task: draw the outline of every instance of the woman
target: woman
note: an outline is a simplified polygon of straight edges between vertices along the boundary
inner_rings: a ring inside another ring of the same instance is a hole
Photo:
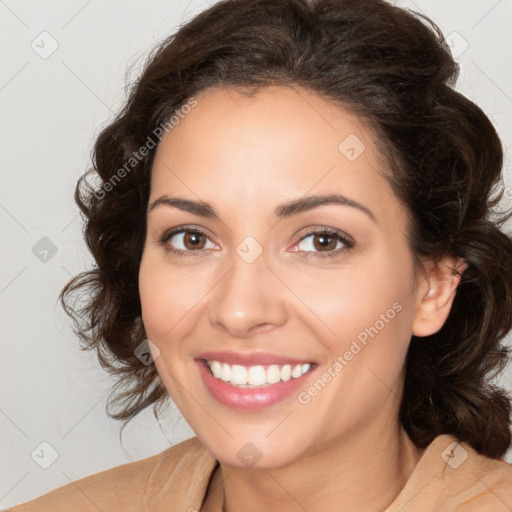
[[[452,89],[458,70],[437,27],[381,0],[225,0],[197,16],[155,50],[120,116],[100,134],[95,146],[94,167],[102,182],[94,187],[83,178],[77,188],[77,202],[87,218],[86,240],[98,267],[75,278],[61,293],[65,309],[75,318],[79,336],[120,379],[111,415],[127,422],[147,406],[162,406],[170,396],[197,435],[155,456],[73,482],[12,511],[184,511],[323,510],[372,511],[506,511],[512,509],[512,468],[501,459],[510,445],[510,400],[491,380],[508,362],[502,340],[512,325],[512,241],[499,229],[505,218],[492,217],[499,195],[503,151],[493,126],[477,106]],[[72,298],[81,293],[87,302],[80,310]]]

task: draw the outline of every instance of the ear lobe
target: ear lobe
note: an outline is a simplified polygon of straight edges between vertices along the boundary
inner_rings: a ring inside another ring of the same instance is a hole
[[[455,295],[458,284],[459,285],[462,274],[468,266],[464,259],[452,256],[448,256],[437,262],[430,261],[425,264],[426,275],[423,285],[418,287],[418,304],[412,327],[412,331],[413,335],[421,337],[433,334],[440,330],[447,318],[451,309]]]

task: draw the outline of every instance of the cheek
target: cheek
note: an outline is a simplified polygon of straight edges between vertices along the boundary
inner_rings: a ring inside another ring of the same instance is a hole
[[[369,261],[365,264],[359,264],[334,272],[296,273],[293,278],[294,287],[293,291],[313,315],[309,314],[310,325],[332,349],[340,349],[335,345],[351,343],[350,341],[376,324],[380,331],[390,331],[391,326],[401,329],[399,325],[406,319],[396,311],[404,311],[408,292],[411,286],[410,277],[405,268],[398,277],[389,264],[382,260],[375,262]]]
[[[157,254],[147,250],[143,255],[139,273],[139,292],[142,310],[142,317],[147,336],[159,349],[161,356],[156,358],[154,362],[158,372],[169,394],[180,409],[186,407],[186,400],[180,393],[180,388],[173,376],[180,374],[182,379],[180,366],[174,368],[173,363],[180,360],[179,356],[182,346],[179,342],[185,333],[187,314],[192,308],[189,299],[191,292],[189,283],[185,280],[176,281],[176,272],[172,272],[169,265]]]
[[[139,274],[139,290],[143,320],[148,336],[157,339],[163,337],[173,326],[177,321],[186,305],[181,301],[187,297],[183,292],[182,288],[178,283],[172,281],[168,270],[164,264],[151,254],[145,253],[141,262]]]
[[[402,372],[411,335],[412,323],[412,309],[410,303],[410,276],[404,263],[400,278],[390,268],[386,269],[384,264],[380,273],[368,272],[358,280],[351,281],[352,291],[340,295],[339,301],[341,305],[337,318],[331,310],[331,321],[337,336],[330,348],[334,360],[341,356],[343,378],[339,380],[351,396],[359,397],[361,407],[370,410],[391,395],[398,395]]]
[[[198,272],[194,265],[177,268],[169,263],[157,251],[149,250],[144,253],[141,263],[139,274],[139,292],[141,303],[143,321],[149,338],[153,337],[157,341],[163,342],[173,338],[182,338],[197,325],[197,315],[201,312],[205,297],[209,289],[213,286],[211,272]]]

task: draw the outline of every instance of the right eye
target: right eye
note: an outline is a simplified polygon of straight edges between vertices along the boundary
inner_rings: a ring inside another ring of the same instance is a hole
[[[206,233],[200,230],[196,229],[179,228],[164,233],[160,239],[160,244],[175,254],[191,256],[190,252],[199,252],[204,249],[208,249],[215,248],[215,246]]]

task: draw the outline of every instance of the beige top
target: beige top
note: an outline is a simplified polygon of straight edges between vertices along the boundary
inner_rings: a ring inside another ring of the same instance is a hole
[[[205,450],[195,436],[170,448],[157,455],[138,461],[125,464],[79,480],[59,488],[25,504],[10,509],[6,512],[140,512],[196,512],[200,510],[209,482],[218,463]],[[436,438],[425,451],[402,491],[384,512],[512,512],[512,465],[480,455],[466,443],[458,444],[453,436],[441,435]]]

